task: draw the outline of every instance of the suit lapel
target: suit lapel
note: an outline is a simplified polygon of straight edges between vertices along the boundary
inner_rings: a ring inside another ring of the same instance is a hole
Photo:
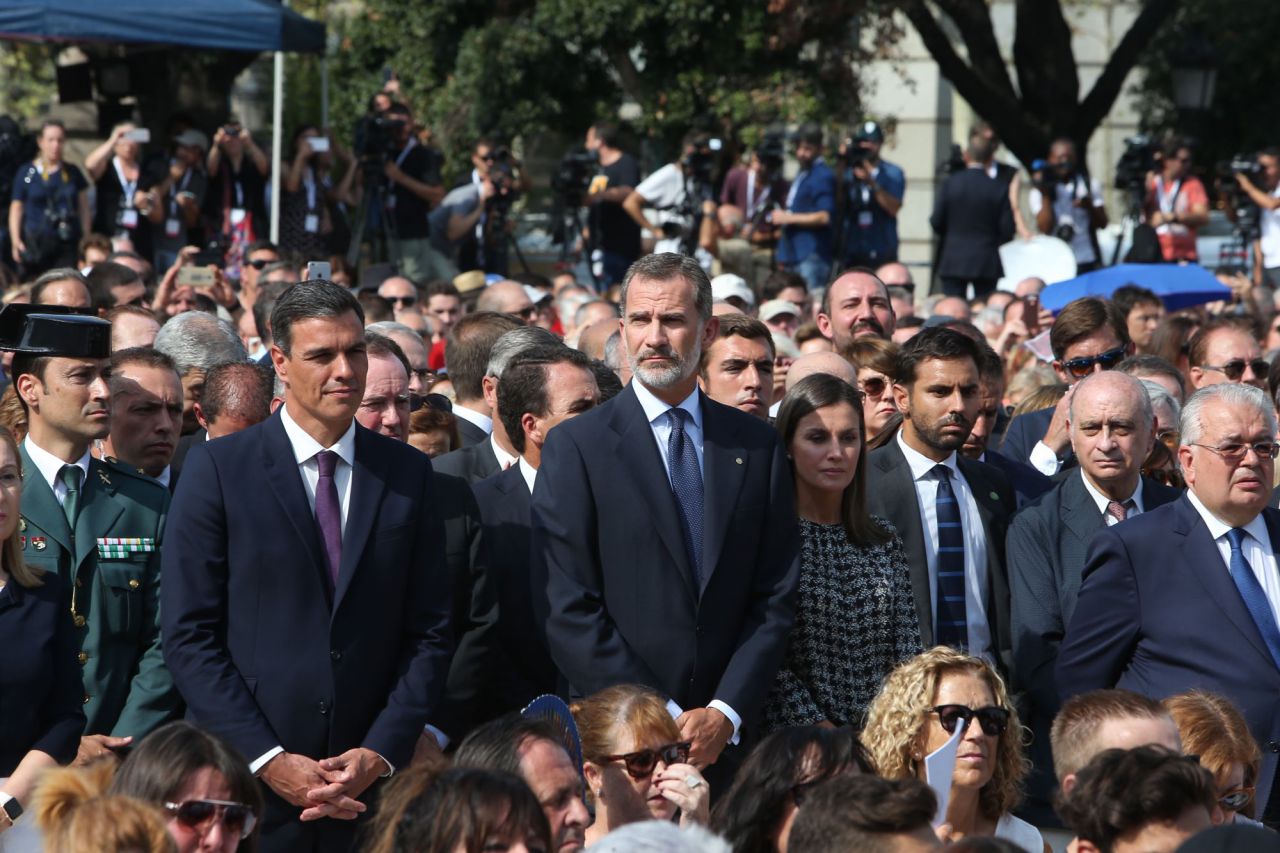
[[[694,599],[698,599],[698,593],[684,544],[682,530],[675,505],[675,499],[653,436],[652,429],[632,389],[629,385],[614,403],[610,426],[618,433],[619,441],[614,455],[622,459],[636,489],[648,506],[660,539]]]
[[[1086,550],[1093,537],[1106,526],[1105,522],[1084,485],[1081,474],[1073,472],[1063,484],[1063,494],[1060,508],[1062,521],[1065,527],[1080,541],[1082,550]]]
[[[878,486],[886,517],[897,527],[907,559],[922,641],[926,649],[934,644],[934,628],[932,612],[932,595],[919,502],[910,468],[895,438],[875,454],[874,463],[884,475]]]
[[[48,536],[53,539],[69,554],[74,552],[72,545],[72,534],[64,513],[48,483],[44,479],[39,470],[28,454],[24,446],[19,446],[23,467],[23,491],[21,501],[21,513],[27,517]]]
[[[472,455],[472,469],[475,473],[476,479],[484,479],[502,471],[492,446],[491,439],[487,438],[482,442],[473,446],[475,449]]]
[[[355,436],[355,462],[352,473],[351,496],[342,537],[342,555],[334,602],[334,611],[336,612],[358,566],[371,530],[374,525],[386,482],[386,458],[371,447],[372,433],[357,425]]]
[[[704,589],[717,566],[730,525],[730,521],[745,474],[745,451],[737,440],[737,426],[722,407],[699,392],[703,412],[704,478]]]
[[[325,558],[321,550],[318,530],[291,444],[290,444],[278,412],[263,425],[262,464],[270,487],[280,504],[283,516],[293,527],[306,551],[309,563],[328,594],[329,584]]]
[[[78,568],[97,547],[97,535],[110,530],[124,511],[123,503],[113,500],[117,485],[112,481],[109,469],[96,459],[91,459],[88,476],[82,489],[82,503],[77,518],[74,566]]]

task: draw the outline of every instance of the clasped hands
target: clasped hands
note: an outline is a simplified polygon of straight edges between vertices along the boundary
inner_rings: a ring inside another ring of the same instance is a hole
[[[260,777],[275,793],[288,802],[303,809],[300,816],[301,821],[312,821],[327,817],[343,820],[353,820],[368,807],[357,798],[391,768],[376,752],[359,746],[338,756],[317,761],[301,754],[281,753],[273,758],[262,769]]]

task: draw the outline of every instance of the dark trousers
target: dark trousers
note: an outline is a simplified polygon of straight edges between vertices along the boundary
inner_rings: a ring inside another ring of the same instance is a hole
[[[996,289],[998,279],[992,278],[988,279],[968,278],[942,277],[943,293],[947,296],[954,296],[967,299],[967,286],[972,282],[975,298],[988,295]]]

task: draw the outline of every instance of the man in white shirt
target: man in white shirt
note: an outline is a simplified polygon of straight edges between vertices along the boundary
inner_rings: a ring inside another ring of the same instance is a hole
[[[1274,289],[1280,289],[1280,148],[1265,148],[1256,159],[1262,170],[1260,187],[1245,174],[1237,172],[1235,176],[1238,183],[1261,210],[1259,238],[1255,241],[1254,285],[1267,285]]]
[[[704,270],[710,271],[717,240],[716,206],[708,172],[713,154],[710,139],[703,133],[691,132],[683,142],[681,159],[663,166],[643,180],[623,202],[623,209],[654,241],[654,253],[686,253],[690,246],[694,247],[693,253]],[[657,223],[652,222],[645,213],[646,207],[657,212]]]
[[[1157,699],[1194,688],[1220,694],[1240,709],[1264,757],[1255,783],[1262,819],[1271,824],[1280,816],[1280,801],[1274,785],[1280,739],[1280,573],[1276,555],[1280,544],[1280,512],[1267,507],[1274,475],[1277,427],[1273,403],[1263,391],[1244,384],[1222,383],[1198,390],[1183,408],[1178,456],[1189,488],[1183,498],[1097,533],[1089,549],[1077,604],[1058,653],[1057,684],[1062,699],[1097,688],[1122,687]]]
[[[1078,169],[1075,142],[1061,137],[1051,144],[1047,165],[1037,176],[1037,182],[1030,191],[1028,201],[1040,233],[1057,236],[1071,246],[1077,265],[1077,271],[1082,273],[1098,268],[1100,263],[1095,235],[1096,230],[1107,227],[1107,218],[1100,182],[1087,179]],[[1052,194],[1050,204],[1045,204],[1045,196]]]

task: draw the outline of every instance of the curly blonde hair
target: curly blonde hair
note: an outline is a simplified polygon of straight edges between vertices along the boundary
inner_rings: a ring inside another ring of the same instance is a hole
[[[1031,767],[1023,752],[1023,730],[1016,710],[1010,701],[1006,687],[1000,675],[985,661],[944,646],[936,646],[901,664],[888,675],[880,692],[871,704],[862,738],[879,773],[886,778],[917,778],[918,763],[913,756],[922,746],[931,708],[935,705],[937,689],[944,675],[962,672],[977,675],[987,684],[997,705],[1010,710],[1009,726],[998,741],[992,778],[982,789],[979,796],[981,810],[988,819],[997,819],[1014,808],[1022,796],[1021,784]]]

